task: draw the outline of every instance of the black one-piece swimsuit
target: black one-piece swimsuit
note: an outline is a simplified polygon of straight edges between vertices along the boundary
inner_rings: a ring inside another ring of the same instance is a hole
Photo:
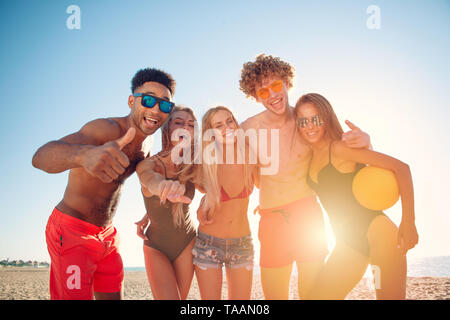
[[[319,198],[322,205],[328,214],[332,228],[336,238],[336,244],[343,243],[366,256],[370,256],[370,250],[367,235],[368,229],[373,219],[380,215],[384,215],[383,211],[375,211],[361,206],[354,196],[352,189],[353,178],[365,165],[357,163],[357,168],[354,172],[346,173],[339,172],[334,166],[331,161],[331,151],[332,143],[330,143],[329,150],[329,160],[327,165],[320,170],[317,176],[317,183],[311,180],[309,171],[307,178],[307,183],[316,193]]]
[[[144,241],[145,245],[156,249],[162,252],[173,262],[196,236],[195,226],[190,218],[188,204],[183,204],[184,220],[182,226],[178,227],[174,225],[172,211],[172,203],[167,200],[165,205],[160,203],[160,198],[156,195],[149,197],[144,197],[144,201],[147,213],[150,219],[150,224],[145,233],[148,239]],[[195,187],[193,183],[189,181],[186,184],[185,196],[193,200],[195,193]],[[163,162],[157,157],[165,169],[165,180],[177,180],[168,178],[166,169]]]

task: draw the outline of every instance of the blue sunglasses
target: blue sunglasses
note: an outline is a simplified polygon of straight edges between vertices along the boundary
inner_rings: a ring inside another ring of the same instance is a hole
[[[159,109],[164,113],[170,113],[174,106],[174,103],[148,94],[138,93],[132,95],[135,97],[142,97],[141,102],[142,106],[149,108],[153,108],[159,101]]]

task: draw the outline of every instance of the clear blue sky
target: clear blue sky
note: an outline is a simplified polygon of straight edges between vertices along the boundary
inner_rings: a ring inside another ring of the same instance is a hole
[[[44,232],[48,216],[63,194],[68,173],[50,175],[31,167],[31,157],[40,145],[78,130],[84,123],[95,118],[128,115],[127,103],[131,78],[139,68],[153,66],[172,73],[178,84],[174,101],[194,108],[199,120],[206,109],[217,104],[231,107],[240,121],[263,110],[261,106],[245,98],[238,85],[242,64],[261,53],[278,56],[296,67],[295,87],[289,92],[291,105],[305,92],[319,92],[329,99],[341,121],[350,119],[371,135],[374,149],[397,157],[410,165],[415,183],[417,224],[422,242],[409,256],[449,255],[450,251],[450,218],[448,202],[450,174],[449,166],[450,108],[450,1],[215,1],[156,1],[57,0],[51,1],[2,1],[0,5],[0,95],[2,110],[0,142],[2,151],[0,163],[3,172],[0,187],[1,206],[0,257],[48,260]],[[143,266],[141,242],[135,235],[134,223],[145,213],[136,177],[132,176],[125,184],[115,223],[122,237],[121,251],[126,266]],[[81,7],[81,30],[68,30],[66,8],[73,3]],[[369,30],[366,26],[368,5],[377,5],[381,10],[381,30]],[[401,210],[396,206],[387,213],[398,223]],[[160,136],[156,134],[153,152],[160,149]],[[258,194],[252,194],[251,208],[256,207]],[[250,220],[255,233],[258,219],[252,215]]]

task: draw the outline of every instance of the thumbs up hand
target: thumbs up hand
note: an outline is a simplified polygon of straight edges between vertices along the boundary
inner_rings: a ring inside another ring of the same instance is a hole
[[[125,135],[118,139],[114,141],[117,145],[119,149],[120,150],[121,150],[134,139],[136,133],[136,129],[134,127],[130,127],[125,134]]]
[[[123,137],[116,140],[108,142],[100,146],[94,147],[85,153],[82,160],[83,167],[89,174],[98,178],[105,183],[110,183],[124,173],[126,168],[128,167],[130,163],[127,155],[123,152],[121,150],[134,139],[136,132],[136,128],[130,127]]]

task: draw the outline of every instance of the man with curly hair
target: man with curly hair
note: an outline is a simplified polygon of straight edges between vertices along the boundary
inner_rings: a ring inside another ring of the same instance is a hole
[[[58,173],[70,170],[67,186],[63,198],[54,209],[48,221],[46,232],[47,247],[51,258],[50,285],[51,299],[100,299],[122,299],[123,265],[118,249],[117,231],[112,224],[123,183],[135,170],[138,163],[150,154],[150,145],[147,138],[163,125],[173,107],[172,97],[175,89],[175,82],[169,74],[153,68],[138,70],[132,80],[131,93],[128,99],[129,115],[124,117],[104,118],[91,121],[86,124],[78,131],[56,141],[51,141],[39,148],[33,157],[32,165],[48,173]]]
[[[245,94],[263,105],[267,109],[245,121],[241,124],[244,130],[253,129],[259,133],[259,129],[278,130],[278,141],[269,141],[271,135],[259,138],[267,138],[267,150],[271,150],[271,144],[278,144],[279,156],[278,154],[279,168],[278,172],[272,175],[260,175],[260,200],[259,211],[261,216],[258,235],[261,247],[260,257],[261,279],[265,299],[289,299],[289,284],[293,262],[295,261],[298,269],[298,287],[299,297],[305,297],[322,266],[328,251],[322,211],[313,193],[306,183],[306,176],[312,152],[297,132],[294,109],[288,102],[288,90],[293,87],[294,68],[279,58],[263,54],[258,56],[255,61],[245,63],[241,72],[240,88]],[[350,147],[370,147],[370,137],[352,124],[347,122],[352,130],[344,134],[344,138]],[[275,156],[269,155],[271,159]]]

